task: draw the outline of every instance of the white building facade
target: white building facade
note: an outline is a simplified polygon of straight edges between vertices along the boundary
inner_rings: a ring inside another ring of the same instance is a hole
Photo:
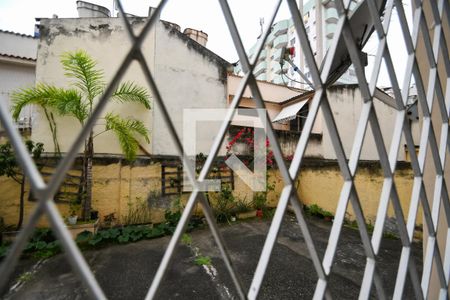
[[[36,57],[38,40],[32,36],[6,31],[0,30],[0,104],[9,108],[11,101],[10,97],[13,91],[21,88],[34,86],[35,80]],[[17,124],[19,130],[28,131],[31,129],[33,121],[33,107],[28,107],[22,111]],[[2,134],[2,128],[0,123],[0,137]]]
[[[295,53],[292,58],[294,65],[298,67],[309,80],[311,80],[311,76],[303,54],[299,39],[292,19],[286,19],[277,22],[272,26],[271,31],[268,36],[255,68],[254,73],[257,79],[304,89],[308,89],[309,87],[299,74],[295,71],[293,67],[281,59],[282,51],[282,47],[295,47]],[[333,39],[337,24],[338,16],[334,1],[310,0],[304,3],[300,0],[299,7],[303,8],[302,13],[306,31],[308,36],[312,51],[316,59],[318,66],[320,66]],[[349,84],[357,82],[356,75],[352,66],[335,82],[338,84]],[[247,52],[251,59],[255,54],[257,41]],[[240,64],[235,68],[235,73],[242,74]],[[355,7],[356,1],[352,0],[351,8]]]

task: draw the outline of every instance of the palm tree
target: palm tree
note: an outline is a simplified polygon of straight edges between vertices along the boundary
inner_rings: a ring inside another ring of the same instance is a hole
[[[36,104],[42,107],[46,116],[55,141],[56,137],[56,124],[52,115],[52,110],[63,116],[72,116],[83,126],[92,113],[97,99],[104,92],[105,86],[103,79],[103,72],[97,68],[97,63],[83,49],[73,52],[68,52],[62,55],[61,62],[67,76],[72,82],[72,87],[68,89],[55,87],[45,84],[37,84],[36,87],[19,90],[12,95],[12,109],[14,118],[18,117],[23,107],[32,104]],[[138,138],[143,138],[149,144],[149,132],[142,121],[129,118],[125,119],[114,113],[107,113],[104,118],[105,129],[95,135],[93,129],[85,141],[83,157],[83,181],[82,185],[83,205],[82,217],[87,220],[90,216],[92,197],[92,162],[94,154],[94,146],[93,141],[95,137],[106,132],[112,131],[118,139],[122,150],[127,160],[134,160],[139,146]],[[150,109],[150,96],[147,90],[131,82],[126,82],[119,85],[112,95],[112,100],[122,102],[135,102],[143,105],[146,109]]]

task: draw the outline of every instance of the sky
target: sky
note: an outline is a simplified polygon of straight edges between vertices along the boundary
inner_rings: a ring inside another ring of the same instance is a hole
[[[161,15],[161,19],[179,24],[182,30],[187,27],[201,30],[207,33],[209,37],[207,47],[225,59],[231,62],[237,61],[238,57],[236,52],[218,1],[204,0],[187,1],[183,0],[171,0],[166,5]],[[0,0],[0,29],[29,34],[33,34],[35,21],[35,17],[42,17],[51,18],[54,13],[61,18],[77,17],[76,0]],[[268,22],[276,1],[240,0],[230,0],[229,4],[240,32],[245,47],[249,48],[255,43],[260,31],[260,18],[264,18]],[[129,0],[121,0],[126,12],[140,16],[147,16],[149,6],[157,6],[160,2],[156,0],[145,1]],[[111,12],[113,9],[113,0],[90,0],[90,2],[107,7]],[[286,19],[290,16],[287,6],[283,4],[276,20]]]
[[[208,40],[207,47],[220,56],[232,63],[237,61],[238,57],[218,1],[206,0],[169,0],[164,9],[160,19],[176,23],[183,29],[188,27],[204,31],[208,34]],[[0,0],[0,29],[29,34],[33,34],[36,17],[50,18],[55,14],[62,18],[77,17],[76,0]],[[256,41],[261,31],[260,18],[264,18],[265,22],[268,22],[277,1],[271,0],[228,0],[229,4],[242,39],[245,49],[250,48]],[[406,60],[405,49],[402,39],[398,21],[395,12],[387,42],[392,45],[391,49],[394,60],[397,75],[402,79]],[[140,16],[147,16],[149,6],[157,7],[159,0],[140,1],[136,0],[121,0],[126,12]],[[369,64],[373,62],[377,47],[377,42],[373,38],[364,50],[369,53]],[[290,13],[284,0],[275,21],[290,18]],[[380,76],[379,86],[391,86],[389,78],[383,66]],[[90,0],[90,2],[104,6],[113,11],[113,0]],[[365,71],[370,79],[371,64]]]

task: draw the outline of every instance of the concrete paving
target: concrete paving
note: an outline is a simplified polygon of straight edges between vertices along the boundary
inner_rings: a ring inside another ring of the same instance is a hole
[[[177,250],[170,268],[159,291],[158,299],[238,299],[234,287],[208,228],[191,232],[192,245],[181,245]],[[158,239],[141,241],[136,243],[113,246],[99,250],[84,252],[85,257],[109,299],[140,299],[144,298],[170,238],[168,237]],[[317,282],[317,277],[299,228],[293,216],[287,215],[285,219],[262,285],[259,299],[311,299]],[[63,255],[59,255],[43,262],[21,286],[3,298],[10,299],[87,299],[87,294],[79,279],[75,276]],[[358,230],[343,228],[330,278],[330,291],[334,299],[357,299],[366,261]],[[245,291],[249,288],[270,223],[266,221],[255,220],[221,227],[222,232],[234,266],[243,283]],[[398,239],[383,239],[377,264],[387,294],[392,296],[402,244]],[[317,219],[312,219],[308,222],[321,258],[327,245],[331,224]],[[422,257],[422,244],[414,244],[413,254],[419,273],[421,273]],[[194,260],[200,256],[210,256],[212,265],[197,265]],[[415,298],[408,278],[404,293],[404,298]],[[30,262],[21,262],[21,271]],[[378,299],[373,286],[372,297]]]

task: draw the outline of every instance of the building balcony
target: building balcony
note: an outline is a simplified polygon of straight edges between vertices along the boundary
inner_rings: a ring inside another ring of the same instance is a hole
[[[266,72],[267,68],[267,63],[265,61],[261,61],[263,62],[258,63],[255,68],[253,72],[255,76],[257,76],[261,74]]]
[[[266,81],[267,75],[266,77],[266,73],[263,73],[256,77],[257,80]]]
[[[326,35],[328,38],[332,38],[334,35],[335,30],[336,32],[337,25],[335,24],[326,24],[326,28],[325,26],[326,31]]]
[[[282,35],[281,35],[275,38],[273,42],[273,47],[278,49],[283,47],[287,45],[288,41],[288,38],[286,34]]]
[[[288,82],[287,78],[285,78],[284,82],[283,79],[281,75],[277,75],[279,76],[275,76],[272,80],[271,82],[275,84],[283,84],[283,85]]]
[[[281,69],[280,63],[277,61],[273,61],[271,64],[271,72],[275,74],[281,74],[282,72],[286,73],[289,67],[289,65],[285,63],[283,66],[283,69]]]
[[[260,54],[258,60],[259,61],[265,60],[267,56],[267,50],[263,49]]]
[[[325,21],[326,23],[337,24],[338,20],[338,14],[336,9],[334,8],[330,8],[325,10]]]
[[[276,49],[273,53],[271,58],[273,61],[277,61],[277,63],[280,59],[282,51],[282,49]]]
[[[289,20],[282,20],[284,21],[277,22],[277,23],[273,25],[272,32],[276,37],[287,33],[289,25]]]

